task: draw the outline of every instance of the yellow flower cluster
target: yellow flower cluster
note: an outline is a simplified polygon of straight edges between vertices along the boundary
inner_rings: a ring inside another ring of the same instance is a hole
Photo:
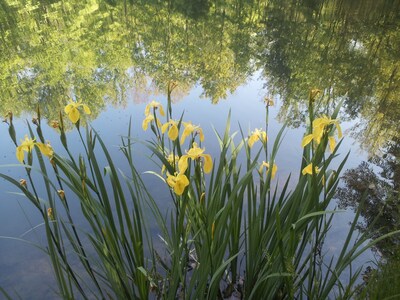
[[[54,152],[49,142],[45,144],[40,142],[36,142],[35,139],[31,139],[26,134],[24,140],[21,140],[20,144],[16,149],[16,156],[19,162],[23,163],[25,156],[24,151],[30,155],[35,146],[38,147],[42,154],[50,158],[53,156]],[[80,118],[79,108],[83,106],[84,113],[91,114],[90,108],[86,105],[79,102],[74,102],[72,101],[64,107],[64,111],[68,116],[72,123],[77,123]],[[50,122],[50,123],[53,128],[59,128],[59,122],[54,120]],[[33,121],[37,126],[37,120],[35,117]]]
[[[342,137],[342,131],[338,120],[336,119],[332,119],[326,116],[322,116],[321,118],[318,118],[313,121],[313,129],[312,133],[304,137],[302,141],[302,147],[304,147],[310,143],[313,139],[317,144],[319,144],[323,136],[323,135],[326,131],[327,126],[331,125],[335,125],[336,128],[338,132],[338,138],[341,139]],[[333,152],[335,148],[336,144],[336,141],[333,135],[328,137],[329,143],[330,151]]]
[[[24,152],[31,153],[35,145],[38,147],[42,154],[50,158],[53,154],[54,153],[52,148],[50,144],[48,143],[46,144],[38,142],[35,142],[35,139],[30,139],[26,134],[24,140],[21,140],[21,144],[17,147],[16,152],[16,156],[20,163],[23,163],[24,157]]]
[[[172,188],[177,195],[182,195],[185,189],[189,185],[189,181],[185,174],[185,173],[188,168],[188,161],[189,159],[197,161],[202,158],[204,159],[204,173],[210,173],[212,169],[213,165],[212,158],[210,154],[204,154],[205,149],[200,149],[195,141],[190,149],[186,153],[188,154],[182,155],[180,158],[175,155],[175,159],[178,163],[178,172],[173,175],[167,173],[167,181],[168,185]],[[174,155],[170,154],[167,159],[172,165],[174,161]],[[162,172],[165,168],[164,165]]]
[[[179,170],[172,175],[168,171],[166,175],[167,177],[166,182],[174,191],[178,195],[182,195],[189,183],[189,181],[185,173],[188,168],[189,163],[189,159],[199,162],[202,158],[204,162],[203,165],[205,174],[211,172],[213,166],[212,157],[208,154],[204,154],[205,149],[198,147],[197,143],[193,142],[192,146],[185,154],[180,157],[172,153],[169,154],[166,158],[168,162],[173,168]],[[164,134],[168,131],[168,136],[170,140],[174,141],[178,139],[179,135],[179,128],[180,122],[172,119],[162,125],[155,114],[155,110],[159,110],[161,116],[166,116],[162,105],[159,102],[153,101],[147,105],[144,112],[145,118],[142,123],[143,130],[147,130],[150,123],[154,121],[158,124],[156,125],[161,128],[161,133]],[[198,134],[200,141],[204,141],[204,136],[202,128],[200,126],[194,125],[190,122],[181,122],[184,128],[180,141],[181,146],[185,142],[186,138],[192,134]],[[161,172],[164,173],[167,166],[163,165]]]

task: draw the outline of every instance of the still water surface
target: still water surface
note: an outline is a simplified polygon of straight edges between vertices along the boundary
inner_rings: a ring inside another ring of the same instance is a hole
[[[208,153],[215,154],[218,148],[213,128],[220,132],[224,129],[227,115],[232,112],[232,131],[239,130],[238,122],[246,132],[258,128],[265,128],[264,98],[269,96],[275,103],[270,112],[269,138],[272,142],[284,122],[289,125],[276,162],[279,169],[276,179],[283,182],[290,173],[298,174],[300,168],[301,140],[304,133],[308,93],[311,88],[323,89],[319,113],[330,113],[340,101],[344,102],[340,117],[346,135],[340,152],[343,157],[351,149],[346,169],[354,169],[365,161],[398,191],[398,156],[392,150],[399,142],[400,86],[400,1],[198,1],[137,1],[133,2],[95,1],[6,1],[1,2],[0,21],[0,111],[3,116],[10,110],[14,113],[17,139],[23,138],[27,131],[26,119],[30,122],[38,103],[42,110],[42,117],[49,122],[58,118],[58,113],[70,99],[83,100],[93,110],[88,121],[111,147],[118,166],[124,168],[118,148],[120,134],[125,134],[131,116],[134,138],[149,139],[151,135],[141,129],[145,104],[154,99],[166,105],[167,95],[171,95],[175,117],[185,112],[185,119],[202,126],[206,136],[205,143]],[[0,285],[13,295],[19,294],[24,299],[48,299],[55,298],[51,286],[55,287],[49,260],[36,248],[18,240],[0,238]],[[40,224],[40,218],[25,199],[13,193],[13,187],[0,180],[0,237],[19,237],[45,246],[42,230],[29,230]],[[17,163],[14,146],[8,137],[7,124],[0,126],[0,165]],[[334,224],[333,237],[328,242],[328,249],[335,250],[349,219],[349,214],[342,214]],[[168,199],[165,187],[152,175],[144,174],[144,179],[160,203]],[[136,149],[138,170],[158,170],[146,157],[144,150],[138,145]],[[44,135],[57,150],[58,133],[48,126]],[[19,178],[23,173],[21,168],[3,166],[0,172]],[[79,138],[71,131],[68,135],[71,144]]]

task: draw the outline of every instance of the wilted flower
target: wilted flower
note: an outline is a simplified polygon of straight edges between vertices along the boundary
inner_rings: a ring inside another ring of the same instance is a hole
[[[211,155],[202,153],[206,150],[204,148],[202,149],[198,147],[196,142],[194,142],[192,148],[187,151],[187,155],[181,155],[183,156],[179,159],[178,166],[180,173],[184,173],[186,170],[188,166],[188,160],[190,157],[193,161],[200,158],[204,158],[204,172],[207,173],[211,172],[213,164]]]
[[[322,91],[318,89],[311,89],[309,95],[309,97],[310,101],[314,101],[315,99]]]
[[[266,169],[268,173],[270,166],[269,162],[267,162],[263,161],[259,169],[260,174],[265,166]],[[274,179],[275,176],[278,168],[277,169],[277,165],[274,163],[272,167],[271,175],[271,179]]]
[[[68,116],[72,123],[77,123],[80,118],[80,116],[79,107],[83,106],[84,113],[89,115],[91,114],[91,110],[90,109],[86,104],[82,104],[81,101],[77,102],[72,101],[67,105],[65,106],[64,110],[65,112]]]
[[[302,174],[304,175],[308,174],[312,175],[313,173],[313,167],[314,169],[315,174],[317,174],[321,171],[320,170],[316,165],[314,168],[312,163],[311,163],[308,165],[302,170]]]
[[[52,208],[48,208],[47,210],[47,214],[50,220],[54,220],[54,217]]]
[[[182,195],[187,185],[188,186],[189,185],[189,181],[185,174],[178,173],[176,171],[175,175],[167,174],[167,182],[169,186],[173,188],[174,192],[178,195]]]
[[[9,120],[11,124],[13,120],[13,115],[12,111],[8,111],[6,115],[5,114],[5,119],[2,121],[8,123],[8,119]]]
[[[181,137],[181,146],[185,141],[185,140],[190,134],[194,132],[198,132],[200,136],[200,141],[202,141],[204,140],[204,136],[202,128],[200,126],[194,125],[190,122],[182,122],[182,123],[184,126],[184,130]]]
[[[268,139],[267,136],[266,132],[260,129],[255,129],[251,134],[248,139],[248,144],[251,149],[252,147],[256,141],[260,140],[263,143],[267,142]]]
[[[65,198],[65,194],[64,190],[60,190],[62,189],[58,190],[57,192],[59,196],[62,200]]]
[[[264,98],[264,103],[268,106],[274,106],[274,102],[271,98],[267,97]]]
[[[162,125],[161,130],[163,134],[164,134],[168,127],[170,127],[168,131],[168,136],[173,142],[178,137],[179,133],[178,126],[178,122],[174,120],[171,119],[166,123]]]

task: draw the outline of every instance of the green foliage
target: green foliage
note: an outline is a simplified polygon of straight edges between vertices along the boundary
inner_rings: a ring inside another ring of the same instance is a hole
[[[136,170],[130,128],[126,137],[122,137],[120,150],[129,167],[130,174],[123,174],[115,164],[105,144],[95,130],[76,125],[82,143],[83,155],[71,155],[62,126],[60,136],[67,158],[56,150],[47,164],[38,146],[34,146],[35,157],[29,153],[24,165],[29,183],[21,183],[5,174],[0,175],[23,193],[41,214],[46,231],[47,246],[44,250],[50,257],[58,284],[58,292],[63,299],[90,298],[147,299],[153,291],[159,298],[222,299],[236,293],[245,299],[292,298],[326,299],[334,293],[344,299],[352,298],[356,281],[361,271],[360,267],[344,282],[341,276],[358,256],[387,236],[393,236],[392,232],[368,243],[369,234],[363,233],[354,244],[350,243],[354,234],[360,210],[356,215],[340,253],[334,258],[327,258],[323,246],[336,210],[327,210],[339,183],[339,175],[348,156],[333,171],[330,166],[337,156],[338,144],[330,155],[326,153],[328,141],[338,126],[336,119],[339,108],[328,118],[317,118],[311,113],[310,120],[314,127],[307,133],[321,132],[321,139],[307,144],[304,148],[302,170],[293,189],[289,190],[289,178],[282,185],[273,183],[276,170],[274,164],[285,128],[281,129],[271,147],[265,133],[260,130],[253,131],[248,139],[242,131],[238,144],[230,131],[229,116],[224,134],[217,134],[220,147],[219,157],[211,161],[201,146],[204,141],[201,128],[182,120],[172,122],[172,109],[166,113],[167,124],[177,124],[178,135],[169,134],[166,127],[159,127],[164,113],[160,103],[152,102],[146,107],[146,118],[150,117],[150,127],[155,137],[154,141],[145,142],[154,158],[164,165],[166,173],[156,174],[169,187],[173,208],[164,216],[157,202],[151,196]],[[149,206],[160,230],[168,256],[164,257],[153,247],[154,237],[149,235],[142,211]],[[30,126],[30,137],[44,141],[39,110],[36,124],[36,135]],[[38,195],[36,187],[38,183],[33,176],[43,179],[45,195]],[[80,214],[88,225],[88,230],[81,230],[75,223]],[[69,202],[79,200],[80,212],[71,211]],[[310,94],[310,111],[313,112],[314,97]],[[309,173],[305,172],[311,162],[313,167]],[[253,153],[256,144],[262,146]],[[99,163],[102,159],[107,163],[103,166]],[[261,165],[259,161],[263,156],[265,160]],[[9,125],[14,126],[10,116]],[[265,112],[268,119],[268,105]],[[324,127],[317,128],[317,123]]]
[[[392,257],[385,262],[379,263],[377,270],[368,269],[371,271],[363,275],[365,283],[356,299],[397,299],[400,295],[400,275],[398,271],[400,266],[399,256],[397,252],[397,256]]]
[[[48,245],[44,250],[50,257],[58,285],[58,294],[65,299],[81,298],[86,299],[93,297],[100,298],[109,297],[123,299],[147,299],[149,292],[149,283],[139,268],[148,267],[148,262],[144,256],[145,242],[150,240],[143,237],[147,233],[142,222],[142,208],[147,197],[143,185],[133,165],[131,146],[126,140],[122,140],[121,152],[126,156],[132,174],[126,175],[122,174],[113,163],[106,146],[96,132],[85,128],[86,140],[82,137],[79,125],[77,125],[85,155],[73,156],[65,142],[64,145],[69,157],[63,157],[55,154],[51,157],[50,164],[46,163],[39,149],[34,149],[38,165],[37,175],[43,179],[45,195],[39,195],[36,187],[38,183],[33,177],[34,162],[33,155],[28,154],[28,161],[24,161],[28,182],[21,183],[3,173],[0,176],[17,187],[37,209],[43,218]],[[75,225],[77,213],[71,210],[69,202],[76,199],[80,200],[80,215],[87,223],[89,231],[82,234],[81,229]],[[99,147],[109,165],[101,167],[98,163],[98,152],[95,145]],[[39,119],[36,123],[36,137],[43,141],[44,139]],[[30,137],[35,138],[34,132],[29,125]],[[55,175],[49,174],[50,168]]]

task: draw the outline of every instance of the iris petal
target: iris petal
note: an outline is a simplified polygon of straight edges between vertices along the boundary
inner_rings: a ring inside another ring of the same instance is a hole
[[[80,118],[80,114],[77,108],[73,107],[72,107],[68,114],[68,116],[71,121],[71,122],[75,124],[79,119]]]
[[[162,105],[160,104],[159,103],[159,108],[161,116],[165,116],[165,113]]]
[[[331,136],[327,139],[329,139],[329,143],[330,151],[333,152],[335,148],[336,144],[336,141],[334,137],[332,136]]]
[[[181,145],[184,144],[185,140],[187,137],[188,136],[192,133],[193,129],[192,130],[191,126],[186,126],[184,130],[181,137]]]
[[[176,125],[172,125],[168,132],[168,136],[172,141],[173,139],[173,141],[177,139],[179,133],[178,129]]]
[[[184,155],[179,159],[178,164],[178,168],[180,173],[184,173],[187,170],[188,166],[188,157],[189,159],[188,155]]]
[[[310,134],[308,135],[303,138],[301,146],[304,148],[307,145],[311,142],[314,136],[313,134]]]
[[[154,120],[154,116],[152,115],[147,115],[145,119],[143,120],[142,124],[142,128],[145,132],[148,128],[148,124],[153,120]]]
[[[248,145],[251,149],[253,147],[254,143],[258,140],[258,136],[256,134],[252,134],[249,138],[248,141]]]
[[[161,126],[161,132],[164,134],[167,129],[169,125],[169,122],[166,123]]]
[[[212,169],[213,165],[213,163],[211,155],[207,154],[203,154],[205,155],[202,155],[204,159],[204,172],[206,173],[210,173]]]
[[[64,109],[65,113],[68,114],[70,113],[68,112],[70,112],[73,107],[74,109],[74,105],[75,104],[71,103],[67,105],[66,105]]]
[[[19,162],[22,163],[23,163],[24,157],[23,148],[20,146],[18,146],[16,150],[16,156]]]
[[[202,141],[204,141],[204,137],[203,130],[200,128],[199,127],[200,141],[204,142]]]
[[[50,145],[41,143],[40,144],[39,142],[35,144],[39,147],[39,149],[42,153],[44,155],[48,157],[51,157],[53,154],[54,153],[52,147]]]

